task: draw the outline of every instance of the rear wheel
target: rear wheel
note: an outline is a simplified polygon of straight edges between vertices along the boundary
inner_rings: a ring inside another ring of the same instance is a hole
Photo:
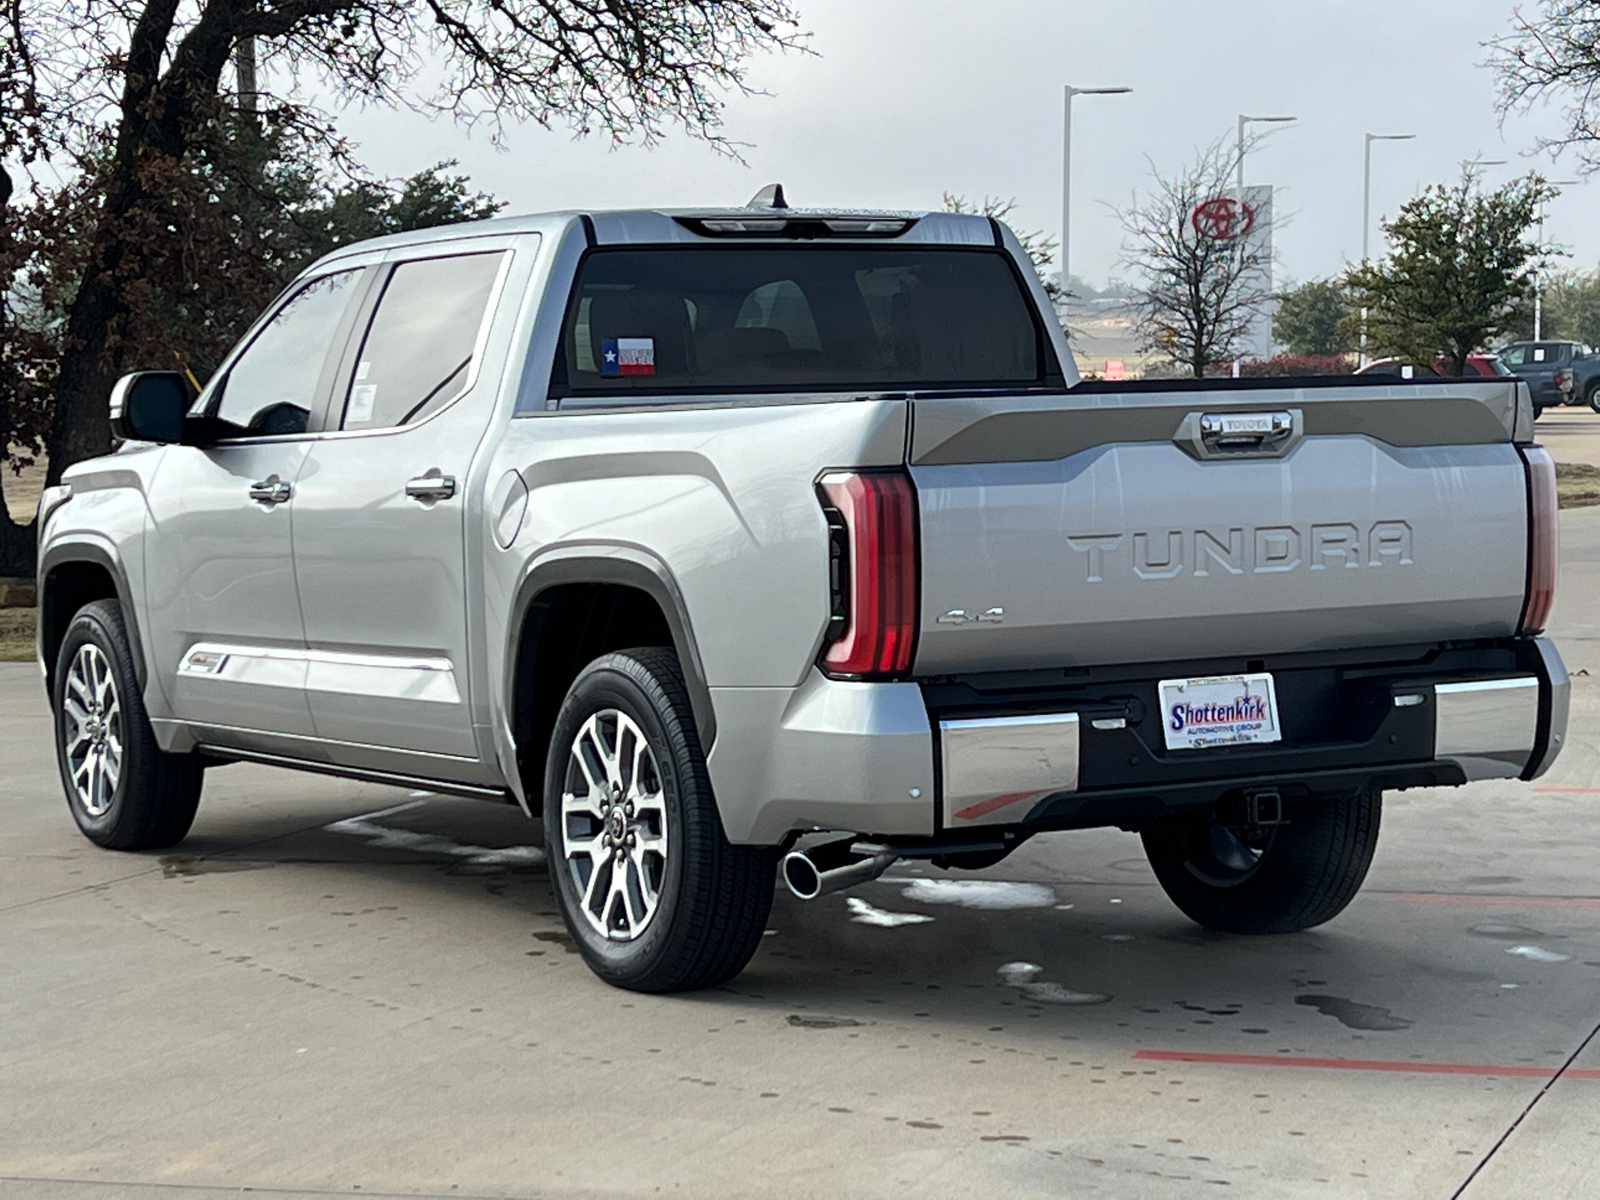
[[[641,648],[605,655],[585,667],[571,687],[555,722],[546,772],[544,818],[554,891],[567,926],[589,966],[606,982],[638,992],[664,992],[712,986],[737,976],[758,948],[773,898],[777,854],[773,848],[732,845],[724,835],[676,656],[661,648]]]
[[[173,845],[185,837],[195,816],[203,782],[203,768],[195,755],[164,753],[155,740],[137,683],[131,648],[118,602],[101,599],[84,606],[69,624],[57,657],[53,699],[58,766],[70,809],[83,835],[102,847],[120,850],[156,849]]]
[[[1342,911],[1354,897],[1367,874],[1377,841],[1381,812],[1381,792],[1365,793],[1285,807],[1283,824],[1249,827],[1225,810],[1167,819],[1143,831],[1143,841],[1148,859],[1162,887],[1180,910],[1202,926],[1233,933],[1264,934],[1296,932],[1326,922]]]

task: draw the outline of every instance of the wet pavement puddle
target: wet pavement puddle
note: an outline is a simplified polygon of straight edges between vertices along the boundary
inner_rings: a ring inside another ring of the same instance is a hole
[[[1409,1019],[1394,1016],[1389,1008],[1357,1002],[1345,998],[1327,995],[1309,994],[1295,997],[1296,1004],[1314,1008],[1323,1015],[1333,1017],[1349,1028],[1365,1031],[1394,1032],[1410,1028],[1414,1022]]]
[[[377,824],[377,819],[415,809],[427,803],[427,799],[415,799],[405,803],[338,821],[324,827],[324,831],[366,838],[369,846],[380,849],[442,854],[464,859],[471,866],[523,866],[543,864],[547,859],[542,848],[525,845],[493,848],[460,843],[448,838]]]

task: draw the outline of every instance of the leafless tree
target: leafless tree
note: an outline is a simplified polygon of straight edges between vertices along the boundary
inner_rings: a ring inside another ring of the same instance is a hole
[[[66,331],[48,439],[51,480],[68,464],[107,450],[106,401],[112,382],[128,366],[122,332],[140,305],[150,262],[184,235],[170,203],[175,190],[189,202],[211,168],[203,152],[238,105],[226,84],[240,41],[253,38],[265,78],[258,81],[252,123],[269,130],[290,127],[340,149],[332,120],[303,99],[312,87],[342,103],[405,105],[487,127],[495,137],[506,123],[566,124],[581,133],[652,141],[674,123],[730,152],[736,148],[721,131],[725,95],[747,90],[746,63],[759,50],[804,46],[789,0],[0,0],[0,158],[53,157],[69,170],[80,158],[103,155],[81,273],[66,309]]]
[[[1124,232],[1122,263],[1135,273],[1139,294],[1132,306],[1143,349],[1157,351],[1186,366],[1198,378],[1211,366],[1232,360],[1270,297],[1270,251],[1261,240],[1246,236],[1253,220],[1234,193],[1233,180],[1238,165],[1237,146],[1221,139],[1200,151],[1191,163],[1172,176],[1164,176],[1151,164],[1152,185],[1144,196],[1135,195],[1127,208],[1118,212]]]
[[[1541,148],[1555,153],[1572,148],[1588,170],[1600,169],[1600,0],[1540,0],[1534,13],[1528,15],[1519,6],[1513,13],[1511,31],[1486,43],[1499,79],[1501,117],[1524,110],[1542,99],[1556,98],[1562,103],[1566,129],[1559,137],[1541,139]]]

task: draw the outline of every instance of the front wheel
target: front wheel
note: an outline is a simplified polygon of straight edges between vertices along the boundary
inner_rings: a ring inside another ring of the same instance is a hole
[[[639,992],[667,992],[717,985],[741,972],[759,945],[773,898],[777,853],[771,848],[732,845],[725,838],[679,665],[670,650],[648,647],[604,655],[584,668],[570,688],[555,723],[546,770],[543,811],[554,890],[566,924],[586,962],[607,983]]]
[[[1376,846],[1381,816],[1381,792],[1364,793],[1284,807],[1285,823],[1252,827],[1244,825],[1225,806],[1197,815],[1169,818],[1146,829],[1142,835],[1146,854],[1161,886],[1180,910],[1202,926],[1232,933],[1267,934],[1297,932],[1331,920],[1349,904],[1365,879]]]
[[[1586,394],[1587,402],[1592,411],[1600,413],[1600,382],[1597,382],[1590,386]]]
[[[203,782],[203,769],[196,755],[164,753],[155,740],[134,671],[132,649],[118,602],[100,599],[81,608],[67,628],[57,658],[52,699],[59,770],[70,809],[83,835],[105,849],[139,850],[169,847],[185,838],[195,816]]]

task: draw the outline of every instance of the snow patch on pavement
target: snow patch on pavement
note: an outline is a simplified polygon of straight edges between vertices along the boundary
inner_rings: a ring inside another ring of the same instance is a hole
[[[1082,1006],[1108,1002],[1113,997],[1104,994],[1075,991],[1060,984],[1038,979],[1044,973],[1044,967],[1028,962],[1017,961],[1004,964],[995,972],[1000,984],[1018,989],[1025,999],[1041,1003]]]
[[[935,918],[923,914],[894,912],[879,909],[856,897],[849,897],[846,902],[854,922],[884,928],[890,928],[908,925],[932,922]]]
[[[1042,884],[981,880],[923,879],[898,879],[893,882],[906,884],[901,893],[904,899],[934,904],[952,904],[967,908],[987,910],[1008,910],[1052,907],[1057,899],[1052,889]]]
[[[1570,961],[1572,956],[1548,950],[1536,945],[1519,945],[1507,948],[1506,953],[1532,961],[1543,963],[1557,963]]]

